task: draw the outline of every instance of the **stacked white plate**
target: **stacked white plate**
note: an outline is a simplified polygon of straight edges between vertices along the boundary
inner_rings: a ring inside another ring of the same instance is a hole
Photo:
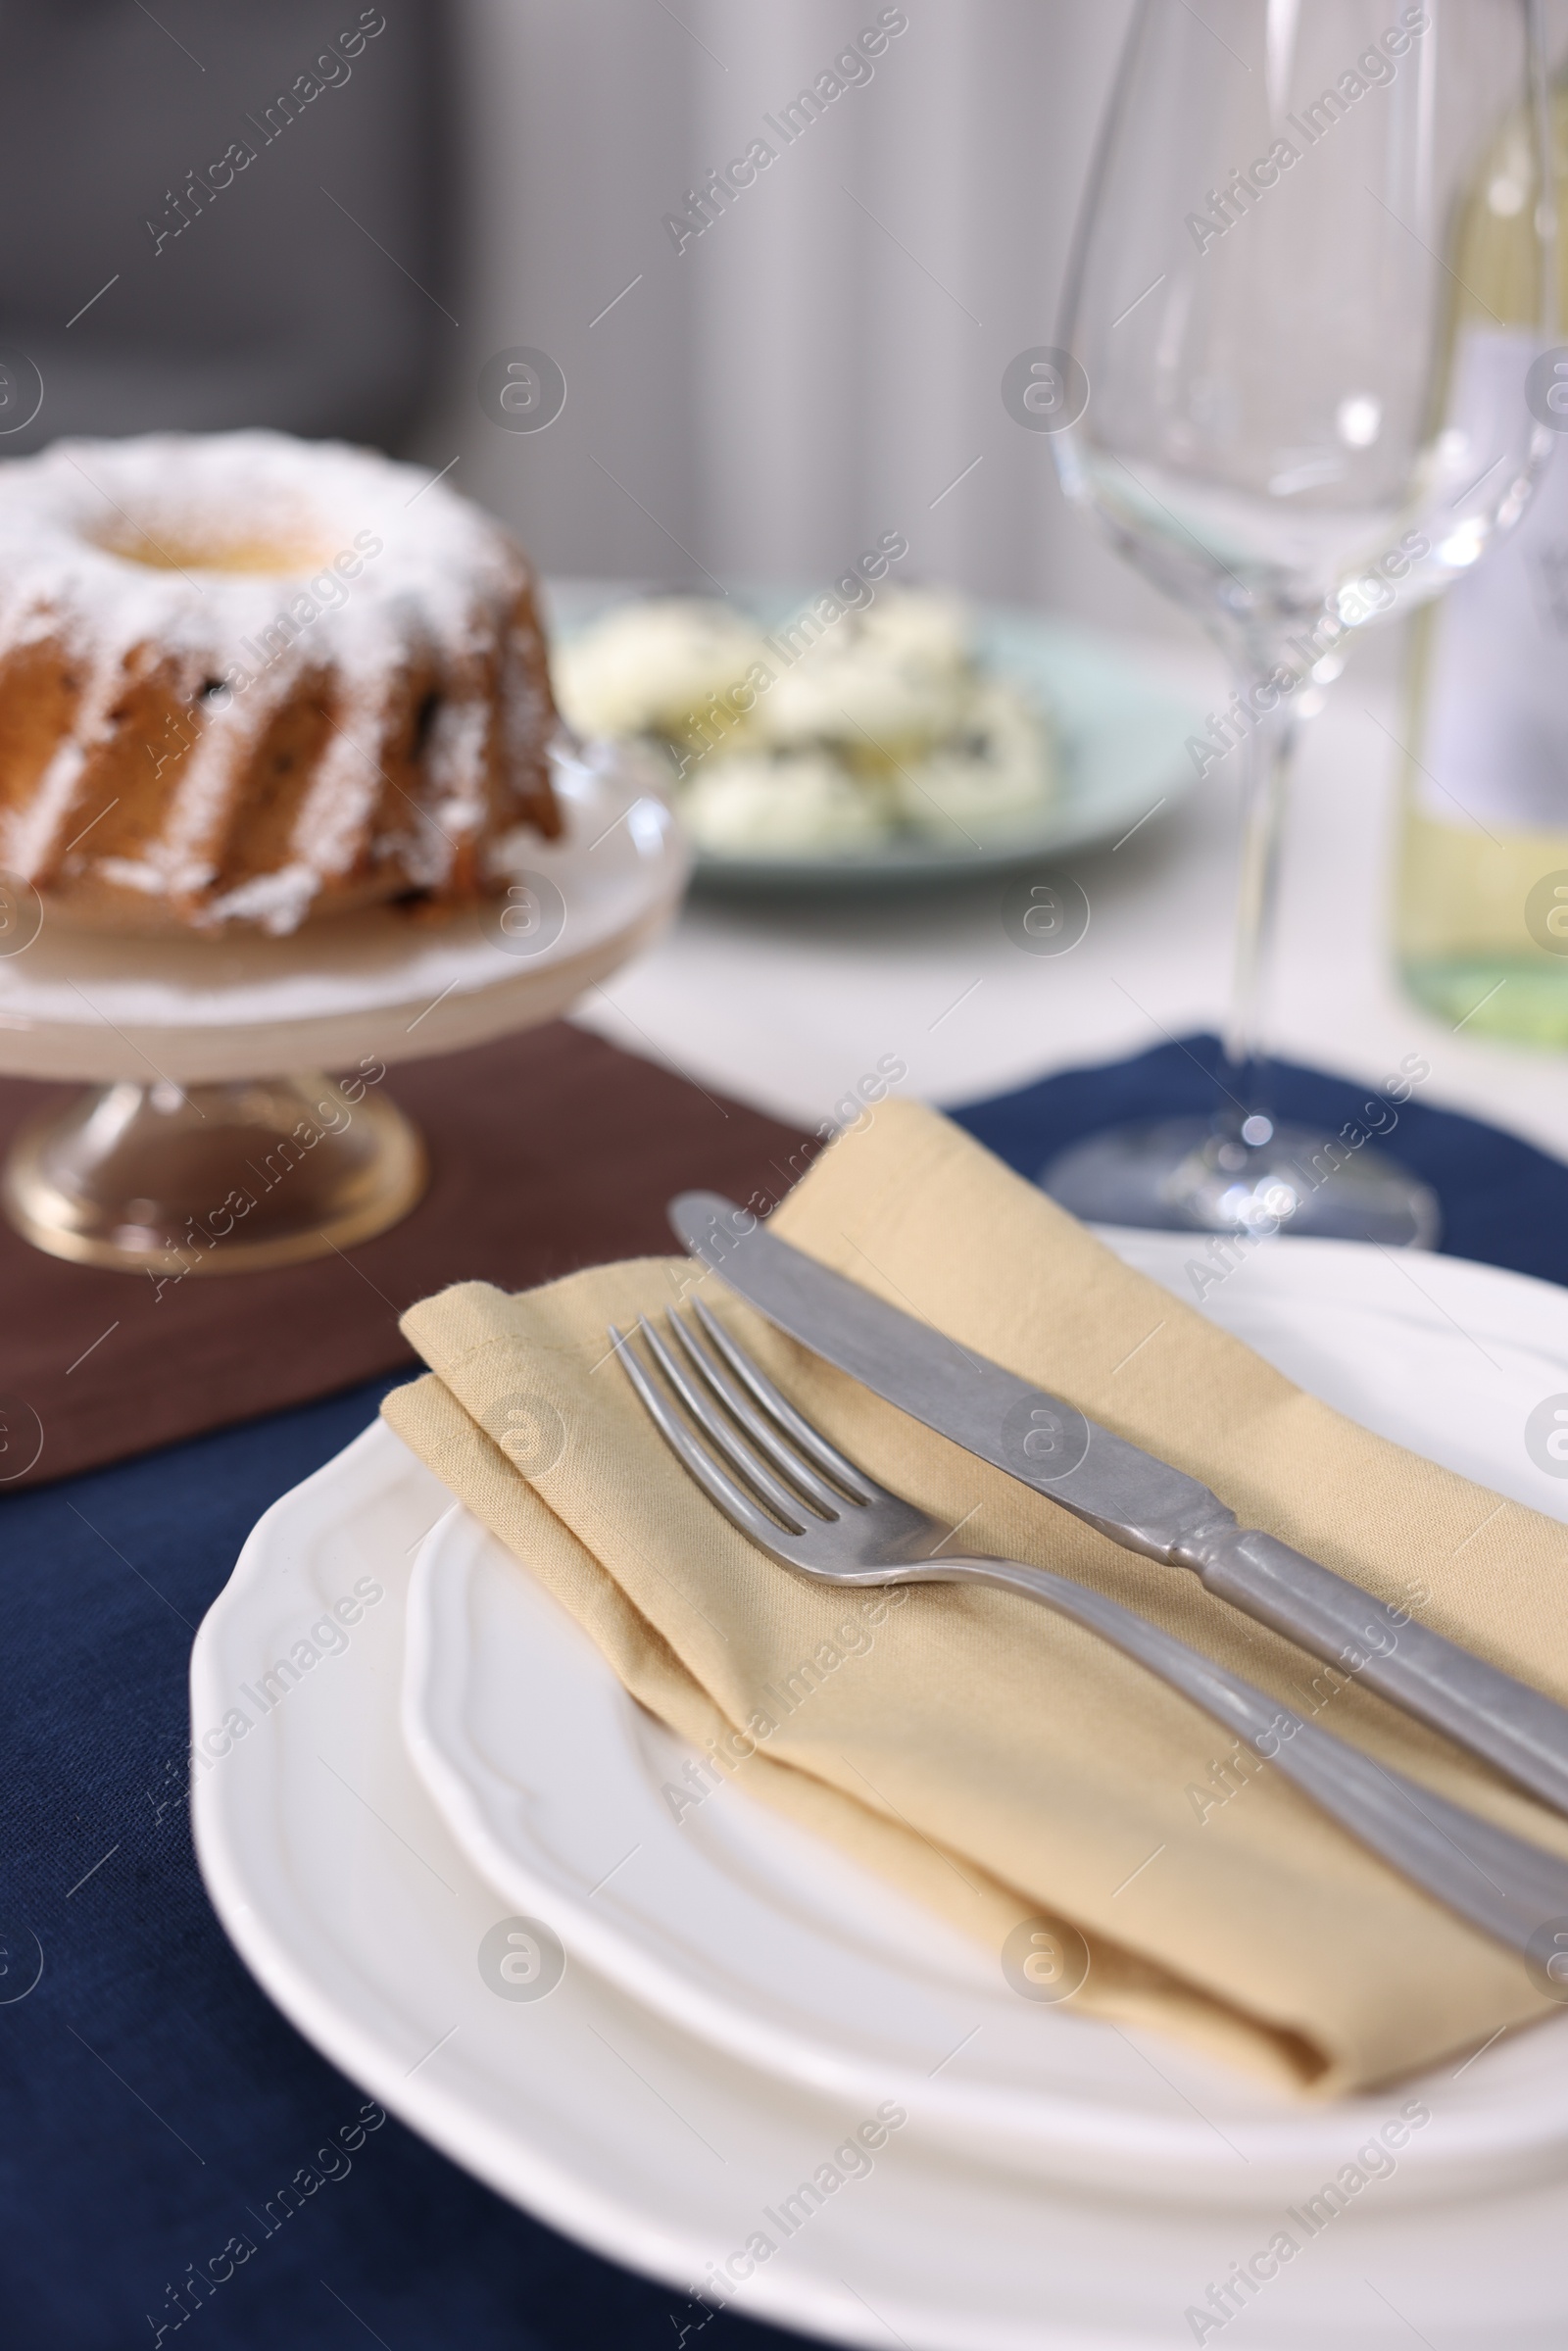
[[[489,2184],[583,2242],[676,2288],[677,2332],[706,2315],[691,2294],[838,2341],[950,2351],[1143,2351],[1223,2335],[1249,2351],[1362,2351],[1418,2341],[1437,2351],[1560,2351],[1568,2320],[1568,2013],[1368,2098],[1310,2108],[1287,2102],[1166,2040],[1018,1999],[990,1955],[728,1784],[676,1814],[661,1790],[683,1776],[689,1753],[627,1696],[576,1624],[380,1424],[266,1514],[198,1636],[192,1666],[196,1847],[219,1915],[255,1975],[303,2033],[380,2100]],[[1568,1518],[1568,1488],[1526,1449],[1529,1415],[1568,1387],[1568,1310],[1554,1288],[1447,1258],[1397,1258],[1351,1244],[1280,1241],[1210,1291],[1203,1309],[1310,1390],[1380,1432],[1538,1508]],[[1412,2099],[1432,2116],[1341,2212],[1309,2201]],[[1109,1234],[1123,1256],[1185,1296],[1192,1244],[1173,1235]]]

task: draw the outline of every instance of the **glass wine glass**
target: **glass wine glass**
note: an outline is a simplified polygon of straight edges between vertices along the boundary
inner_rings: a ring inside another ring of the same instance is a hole
[[[1317,708],[1359,630],[1443,590],[1518,518],[1553,444],[1531,369],[1551,337],[1555,284],[1546,40],[1537,0],[1142,0],[1129,36],[1076,240],[1057,345],[1036,368],[1036,406],[1057,408],[1056,462],[1065,488],[1135,565],[1204,623],[1226,653],[1236,691],[1194,757],[1241,763],[1244,811],[1240,899],[1221,1114],[1105,1131],[1057,1155],[1040,1180],[1077,1214],[1122,1223],[1262,1234],[1279,1228],[1427,1246],[1437,1237],[1433,1194],[1363,1136],[1360,1147],[1275,1120],[1259,1047],[1259,1008],[1285,791],[1300,721]],[[1479,185],[1534,220],[1524,326],[1506,324],[1451,268],[1462,198]]]

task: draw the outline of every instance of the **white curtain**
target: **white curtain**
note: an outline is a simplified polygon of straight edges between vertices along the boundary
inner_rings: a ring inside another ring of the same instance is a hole
[[[906,573],[1129,626],[1171,627],[1163,609],[1061,507],[1047,436],[1020,430],[1001,405],[1000,376],[1015,351],[1051,340],[1067,242],[1131,0],[910,0],[898,11],[835,0],[465,0],[459,13],[469,255],[445,402],[419,446],[434,467],[459,455],[452,481],[503,513],[548,570],[729,586],[760,577],[810,584],[842,570],[879,532],[901,530],[911,543]],[[543,347],[565,371],[567,406],[545,432],[504,432],[481,415],[473,383],[482,360],[509,345]],[[903,15],[907,24],[790,145],[767,125],[864,29]],[[779,152],[712,223],[677,250],[663,217],[685,211],[686,192],[760,137]]]

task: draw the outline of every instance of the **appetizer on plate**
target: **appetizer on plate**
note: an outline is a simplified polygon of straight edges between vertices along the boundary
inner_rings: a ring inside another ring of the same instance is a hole
[[[585,733],[641,736],[668,761],[675,804],[700,849],[716,858],[873,853],[902,838],[960,847],[1036,816],[1057,794],[1058,766],[1052,718],[1026,686],[986,669],[976,654],[971,616],[959,599],[927,589],[885,589],[868,604],[826,619],[818,601],[772,629],[723,601],[669,596],[617,607],[555,654],[556,687],[564,715]]]

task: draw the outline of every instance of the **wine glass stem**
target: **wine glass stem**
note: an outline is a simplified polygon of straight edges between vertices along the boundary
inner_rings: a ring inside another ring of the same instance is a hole
[[[1224,1043],[1230,1092],[1246,1106],[1240,1115],[1268,1109],[1266,1061],[1261,1043],[1264,997],[1275,923],[1280,846],[1287,790],[1298,731],[1293,706],[1278,690],[1278,671],[1270,667],[1241,671],[1231,723],[1241,731],[1242,802],[1240,879],[1231,994]],[[1252,723],[1243,727],[1235,714],[1238,701]],[[1272,709],[1258,708],[1272,696]]]

